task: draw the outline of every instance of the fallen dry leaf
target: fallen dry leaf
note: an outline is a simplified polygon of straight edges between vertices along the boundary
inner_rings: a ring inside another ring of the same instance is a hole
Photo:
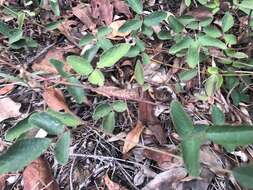
[[[152,133],[155,137],[159,143],[160,145],[161,143],[161,145],[166,143],[167,142],[166,138],[166,134],[164,130],[161,126],[161,124],[156,124],[154,125],[148,125],[148,127],[152,132]]]
[[[0,95],[4,95],[9,92],[14,88],[14,85],[10,84],[11,85],[7,85],[1,88],[0,91]]]
[[[73,9],[73,14],[87,27],[91,30],[93,31],[96,27],[96,23],[93,21],[90,7],[88,6],[84,6],[80,4],[79,5],[73,8],[72,11]]]
[[[24,190],[42,190],[40,189],[47,190],[59,190],[59,187],[57,183],[54,179],[49,165],[47,161],[41,157],[40,157],[27,166],[23,172]]]
[[[4,190],[6,186],[6,180],[8,176],[5,174],[4,175],[0,175],[0,190]]]
[[[188,15],[194,17],[196,20],[201,21],[209,18],[213,16],[211,15],[213,15],[211,11],[209,11],[209,9],[205,7],[200,7],[196,8],[190,11],[185,15]]]
[[[91,9],[93,18],[96,18],[99,25],[110,25],[112,23],[113,15],[113,6],[110,2],[110,0],[91,0]]]
[[[69,111],[68,106],[66,104],[64,96],[61,90],[60,89],[56,89],[52,87],[48,87],[50,88],[45,88],[43,94],[43,98],[46,103],[47,104],[49,108],[53,109],[55,111],[59,111],[64,110],[65,112]]]
[[[65,51],[60,48],[53,48],[49,50],[44,57],[32,65],[32,69],[35,71],[43,71],[47,73],[57,74],[58,73],[56,69],[52,65],[49,60],[51,59],[55,59],[61,61],[65,63],[64,52]],[[67,65],[69,64],[64,64],[64,68],[66,71],[70,71],[71,67]]]
[[[21,106],[21,104],[19,103],[14,102],[13,100],[8,97],[0,99],[0,108],[1,106],[0,113],[0,122],[6,119],[20,116],[22,114],[19,111],[19,110]]]
[[[163,172],[159,174],[145,186],[142,190],[157,190],[172,189],[172,187],[173,183],[177,183],[181,180],[186,177],[187,173],[186,169],[184,168],[179,167],[177,168],[173,168],[167,171]]]
[[[128,190],[124,187],[123,187],[116,183],[111,180],[108,175],[105,175],[104,178],[105,185],[107,186],[108,190]]]
[[[129,8],[125,2],[121,0],[113,0],[112,2],[114,7],[116,11],[116,12],[121,13],[125,15],[129,18],[133,17],[132,16],[132,14],[129,9]]]
[[[148,149],[144,149],[144,156],[149,159],[156,161],[159,166],[160,166],[166,162],[172,162],[172,160],[173,158],[167,154],[165,154],[158,152],[153,151]],[[163,150],[164,152],[166,151],[164,150]]]
[[[110,25],[110,26],[113,30],[112,31],[107,37],[107,38],[112,39],[116,37],[124,37],[129,35],[130,33],[131,32],[127,32],[121,33],[123,32],[118,32],[118,29],[127,21],[123,20],[119,20],[112,22]]]
[[[125,154],[130,150],[136,146],[136,145],[139,141],[140,136],[144,128],[144,127],[140,121],[137,121],[137,123],[135,127],[128,133],[125,140],[126,140],[123,147],[123,154]]]

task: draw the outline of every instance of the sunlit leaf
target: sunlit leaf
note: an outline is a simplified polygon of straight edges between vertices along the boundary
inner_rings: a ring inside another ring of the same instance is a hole
[[[119,101],[114,102],[112,105],[113,110],[117,112],[125,112],[123,111],[127,110],[127,103],[123,101],[119,100]]]
[[[88,76],[88,81],[93,84],[95,85],[102,86],[104,85],[104,81],[105,79],[103,74],[100,70],[96,69],[90,74],[89,78]]]
[[[83,58],[84,57],[73,55],[71,55],[67,57],[67,62],[73,69],[74,70],[78,73],[82,75],[86,75],[86,76],[90,74],[93,70],[93,69],[92,65],[88,62],[89,61]]]

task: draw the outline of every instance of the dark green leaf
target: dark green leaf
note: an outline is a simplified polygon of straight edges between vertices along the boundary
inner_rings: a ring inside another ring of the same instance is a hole
[[[222,36],[222,34],[220,30],[215,26],[206,26],[208,27],[204,27],[204,29],[203,29],[205,33],[209,36],[214,38],[218,38]]]
[[[180,103],[180,102],[174,100],[170,105],[171,112],[170,113],[172,120],[173,123],[178,133],[182,138],[185,136],[190,134],[193,130],[194,129],[193,124],[190,118],[183,109],[181,104]]]
[[[101,104],[97,106],[94,112],[92,117],[93,117],[94,120],[97,120],[104,117],[109,114],[112,110],[111,106],[108,104]]]
[[[198,42],[199,41],[196,41],[192,43],[189,48],[187,52],[186,58],[186,62],[187,62],[190,68],[195,68],[199,63],[199,56],[200,46]]]
[[[51,142],[51,140],[46,138],[35,138],[33,139],[26,139],[20,140],[15,143],[5,152],[0,155],[0,174],[2,174],[10,172],[16,172],[21,170],[27,165],[40,156],[49,146]]]
[[[227,44],[225,44],[221,41],[219,39],[213,38],[207,35],[206,35],[199,37],[199,41],[203,46],[207,46],[208,48],[208,46],[215,47],[222,49],[226,49],[227,48],[226,45]]]
[[[115,114],[113,111],[111,112],[103,118],[103,128],[106,132],[111,133],[112,133],[115,127]]]
[[[81,46],[84,46],[88,44],[95,39],[94,35],[93,35],[89,33],[87,34],[83,37],[81,39],[79,42],[80,47]]]
[[[67,77],[70,75],[68,73],[64,71],[64,63],[58,60],[54,59],[51,59],[49,60],[51,64],[55,67],[58,73],[63,77]]]
[[[118,31],[121,32],[130,32],[134,30],[138,30],[141,26],[142,25],[142,21],[138,19],[134,19],[127,21],[120,27]]]
[[[69,84],[70,83],[74,85],[68,85],[67,88],[68,92],[72,95],[78,104],[79,104],[83,103],[86,98],[84,91],[85,90],[81,87],[78,87],[82,85],[81,84],[75,77],[69,77],[68,80]],[[76,85],[78,86],[75,86]]]
[[[56,135],[63,133],[64,129],[64,125],[57,119],[45,112],[40,112],[32,114],[29,118],[29,122],[34,125],[38,127],[43,129],[49,133],[49,134]]]
[[[174,32],[179,33],[184,29],[184,27],[182,23],[180,23],[180,21],[176,18],[173,16],[169,16],[168,19],[169,26],[171,27]]]
[[[185,71],[184,71],[179,74],[179,77],[181,81],[186,82],[184,81],[189,81],[190,80],[196,76],[197,76],[198,71],[196,70],[198,69],[193,69]]]
[[[88,61],[89,60],[87,60],[82,57],[74,55],[71,55],[67,57],[67,62],[73,69],[74,70],[78,73],[82,75],[88,76],[86,75],[88,75],[93,71],[93,67],[92,66]]]
[[[221,21],[222,21],[222,26],[223,32],[227,32],[229,29],[233,27],[234,23],[234,19],[232,15],[231,16],[230,12],[226,12]]]
[[[143,8],[142,1],[140,0],[125,0],[130,7],[138,14],[142,14]]]
[[[157,37],[161,40],[168,40],[172,38],[171,33],[169,31],[161,30],[157,35]]]
[[[143,85],[144,83],[144,72],[143,67],[140,61],[137,61],[136,65],[135,66],[135,70],[134,72],[135,78],[138,83],[138,84]]]
[[[153,26],[157,25],[162,21],[166,19],[167,15],[168,14],[164,11],[155,11],[144,17],[144,24],[147,26]]]
[[[179,41],[169,49],[169,53],[171,54],[175,54],[184,49],[185,49],[189,48],[193,41],[192,38],[186,37],[184,38]]]
[[[239,183],[240,184],[245,187],[251,189],[253,188],[253,165],[246,165],[248,166],[237,167],[233,169],[233,174],[236,179]]]
[[[64,132],[62,136],[60,138],[56,144],[54,151],[56,159],[57,159],[58,163],[61,163],[59,164],[63,165],[67,164],[69,157],[69,149],[71,142],[71,136],[70,131],[65,131],[67,132]]]
[[[212,115],[212,121],[214,125],[223,125],[225,122],[225,116],[223,112],[216,106],[212,106],[212,112],[211,117]]]

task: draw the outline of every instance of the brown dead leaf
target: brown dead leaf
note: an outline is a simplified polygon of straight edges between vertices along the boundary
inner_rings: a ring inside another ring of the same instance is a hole
[[[96,23],[93,21],[90,7],[88,6],[84,6],[80,4],[79,5],[73,8],[72,11],[73,9],[73,14],[87,27],[92,31],[96,28]]]
[[[48,163],[44,158],[40,157],[27,166],[23,172],[24,190],[39,190],[43,189],[44,190],[59,190],[59,187],[57,183],[54,179],[49,165]]]
[[[14,102],[13,100],[8,97],[0,99],[0,108],[1,106],[0,113],[0,122],[6,119],[20,116],[22,114],[19,111],[19,110],[21,106],[21,104],[19,103]]]
[[[121,13],[125,15],[129,18],[133,17],[132,16],[132,14],[129,9],[129,8],[125,2],[121,0],[113,0],[112,2],[114,7],[116,11],[116,12]]]
[[[118,20],[116,21],[115,21],[110,24],[110,26],[113,30],[107,37],[107,38],[112,39],[116,37],[124,37],[129,35],[130,33],[131,32],[126,32],[124,33],[118,32],[118,29],[127,21],[123,20]]]
[[[43,93],[43,97],[45,101],[49,108],[53,109],[54,111],[58,111],[63,110],[67,112],[68,110],[69,112],[68,106],[66,104],[64,96],[61,90],[60,89],[56,89],[52,87],[48,87],[50,88],[45,88]]]
[[[10,84],[11,85],[7,85],[0,89],[0,95],[4,95],[11,91],[14,87],[14,85]]]
[[[202,21],[211,17],[212,17],[212,14],[211,10],[210,12],[208,8],[204,7],[200,7],[193,9],[194,10],[187,12],[189,13],[185,14],[193,17],[197,20],[200,21]]]
[[[163,166],[163,163],[168,162],[172,162],[172,160],[173,158],[167,154],[165,154],[158,152],[153,151],[148,149],[144,149],[144,156],[149,159],[156,161],[160,168],[162,164]]]
[[[186,177],[187,173],[186,169],[184,168],[179,167],[177,168],[173,168],[167,171],[163,172],[159,174],[145,186],[142,190],[157,190],[172,189],[173,183],[177,183],[181,180]]]
[[[47,73],[51,73],[56,74],[58,73],[56,69],[51,64],[49,60],[52,59],[56,59],[65,63],[64,52],[65,51],[59,48],[53,48],[49,50],[44,57],[32,65],[32,69],[35,71],[43,71]],[[64,64],[64,68],[66,71],[70,71],[71,68],[67,65],[69,64]]]
[[[154,105],[149,104],[145,102],[140,102],[139,105],[139,111],[138,109],[139,115],[139,119],[144,125],[148,124],[146,125],[151,125],[158,124],[159,122],[159,121],[156,116],[155,118],[154,111]],[[142,98],[149,101],[153,101],[152,100],[149,94],[145,91]]]
[[[9,175],[4,174],[2,175],[0,175],[0,190],[4,190],[6,186],[6,180],[8,176]]]
[[[96,18],[99,25],[110,25],[112,23],[113,15],[113,6],[110,2],[110,0],[91,0],[91,10],[93,18]]]
[[[137,123],[135,127],[128,133],[125,140],[126,140],[123,147],[123,154],[125,154],[133,148],[134,148],[139,141],[140,136],[144,128],[144,127],[140,121],[137,121]]]
[[[154,125],[148,125],[148,127],[152,132],[152,133],[155,137],[157,140],[161,145],[166,143],[167,142],[166,139],[166,134],[162,127],[161,128],[161,124],[156,124]]]
[[[108,175],[105,175],[104,178],[105,185],[107,186],[108,190],[128,190],[124,187],[123,187],[116,183],[111,180]]]

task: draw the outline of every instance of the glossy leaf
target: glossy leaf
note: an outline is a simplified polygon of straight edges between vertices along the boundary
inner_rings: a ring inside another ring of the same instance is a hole
[[[45,112],[39,112],[32,114],[29,118],[29,122],[31,122],[31,123],[39,128],[40,128],[44,129],[47,133],[53,135],[57,135],[63,133],[64,129],[64,125],[57,119]]]
[[[96,69],[90,74],[89,78],[88,76],[88,81],[93,84],[95,85],[102,86],[104,85],[104,81],[105,79],[103,74],[100,70]]]
[[[234,146],[243,145],[247,145],[253,143],[253,128],[252,126],[244,125],[235,126],[227,125],[220,125],[218,126],[214,126],[210,127],[207,131],[207,135],[208,139],[213,141],[215,143],[223,145],[236,145]]]
[[[183,109],[182,104],[181,106],[180,102],[174,100],[170,105],[171,112],[170,113],[172,120],[173,123],[178,133],[182,138],[185,136],[189,135],[193,130],[194,129],[193,124],[190,118]]]
[[[104,130],[109,133],[112,133],[115,127],[115,114],[113,111],[111,112],[103,118],[103,122],[102,125]]]
[[[143,8],[142,1],[140,0],[125,0],[130,7],[138,14],[142,14]]]
[[[199,63],[199,56],[200,46],[198,42],[199,41],[196,41],[192,43],[189,48],[187,52],[186,58],[186,62],[187,62],[190,68],[195,68]]]
[[[245,165],[247,166],[237,167],[233,169],[233,174],[235,178],[239,183],[240,184],[246,188],[252,189],[253,185],[253,165]]]
[[[82,85],[81,84],[75,77],[69,77],[68,80],[69,84],[70,83],[74,85],[68,85],[67,88],[68,92],[72,95],[78,104],[79,104],[83,103],[86,97],[85,96],[84,89],[82,87],[78,87]],[[75,86],[76,85],[78,86]]]
[[[138,83],[138,84],[143,85],[144,83],[144,72],[143,67],[140,61],[137,61],[136,65],[135,66],[135,70],[134,72],[135,78]]]
[[[142,21],[138,19],[133,19],[128,21],[127,21],[120,27],[118,31],[123,33],[128,32],[130,32],[134,30],[138,30],[141,26],[142,25]]]
[[[97,106],[94,112],[92,117],[93,117],[94,120],[97,120],[104,117],[109,114],[112,110],[111,106],[108,104],[101,104]]]
[[[63,165],[67,164],[69,157],[69,149],[71,142],[71,136],[70,131],[65,131],[67,132],[64,132],[62,136],[60,138],[56,144],[54,151],[55,156],[59,164]]]
[[[97,62],[97,67],[99,68],[110,67],[112,66],[123,57],[126,55],[129,50],[131,46],[130,45],[125,43],[121,43],[121,44],[116,45],[108,50],[102,54],[98,63]]]
[[[51,140],[46,138],[35,138],[31,139],[23,139],[18,141],[11,146],[7,151],[2,153],[0,156],[0,174],[2,174],[10,172],[16,172],[21,170],[27,165],[40,156],[49,146],[51,142]]]
[[[88,75],[93,71],[93,67],[92,66],[88,61],[89,60],[87,60],[82,57],[74,55],[71,55],[67,57],[67,62],[72,68],[74,70],[78,73],[82,75],[88,76],[86,75]]]
[[[112,105],[113,110],[117,112],[123,112],[127,110],[127,103],[123,101],[119,100],[119,101],[114,102]]]
[[[147,26],[153,26],[157,25],[162,21],[166,19],[167,15],[168,14],[164,11],[155,11],[144,17],[144,24]]]
[[[71,127],[75,127],[82,124],[82,123],[81,119],[74,115],[70,113],[65,113],[53,111],[54,110],[49,109],[48,111],[47,109],[47,113],[53,117],[56,118],[62,123],[67,126]]]
[[[232,15],[231,16],[230,12],[226,12],[221,21],[222,21],[222,26],[223,32],[227,32],[229,29],[233,27],[234,23],[234,19]]]
[[[18,138],[23,134],[32,129],[36,127],[36,126],[31,124],[30,122],[29,124],[28,117],[20,121],[13,127],[8,130],[5,136],[6,140],[11,141],[12,141]]]
[[[214,125],[223,125],[225,122],[225,116],[223,112],[216,106],[212,106],[212,111],[211,115],[212,117],[212,121]]]

